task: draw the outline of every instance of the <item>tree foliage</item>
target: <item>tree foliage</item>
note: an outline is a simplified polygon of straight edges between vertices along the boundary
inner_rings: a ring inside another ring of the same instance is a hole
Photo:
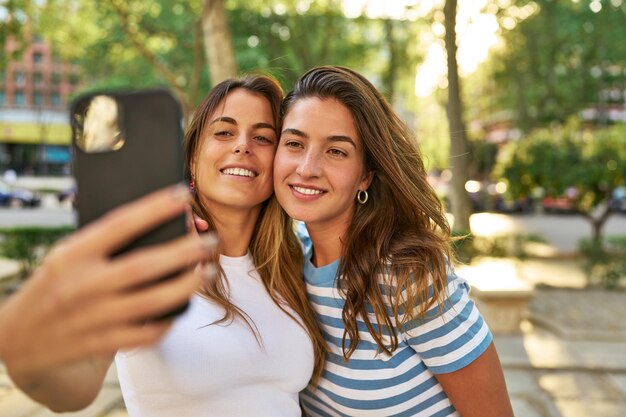
[[[227,3],[230,7],[231,22],[237,55],[242,70],[265,69],[280,77],[286,88],[290,88],[302,73],[315,66],[329,64],[348,66],[362,72],[375,82],[388,97],[393,97],[402,92],[404,79],[414,79],[416,66],[422,56],[415,46],[417,33],[423,27],[417,22],[379,18],[374,19],[363,16],[348,18],[343,13],[340,0],[312,1],[281,0],[263,1],[250,1],[232,0]]]
[[[0,229],[0,255],[18,261],[20,266],[20,278],[25,278],[30,275],[41,260],[49,248],[58,240],[75,230],[71,227],[50,227],[22,226],[24,227],[6,228]]]
[[[3,71],[9,60],[18,57],[23,51],[30,40],[26,35],[25,30],[28,20],[28,16],[32,15],[33,11],[33,6],[30,0],[5,0],[0,2],[0,71]],[[17,48],[7,52],[7,43],[9,39],[14,39],[18,41]]]
[[[44,10],[37,24],[43,36],[51,43],[56,54],[67,60],[78,63],[82,70],[85,82],[91,89],[114,88],[137,88],[145,86],[166,85],[173,89],[186,109],[193,107],[199,99],[199,91],[208,89],[209,84],[202,41],[201,17],[203,4],[201,0],[186,1],[162,0],[132,0],[128,1],[110,0],[101,2],[68,0],[47,0],[43,6]]]
[[[194,107],[210,87],[207,60],[202,48],[201,20],[204,0],[158,0],[108,0],[103,2],[68,0],[47,0],[38,25],[46,38],[51,40],[58,55],[77,62],[84,70],[89,88],[130,87],[165,84],[178,88],[190,107]],[[361,18],[350,19],[343,15],[340,0],[305,2],[292,0],[252,1],[228,0],[226,5],[239,72],[266,71],[278,77],[286,89],[290,89],[298,76],[313,66],[331,64],[350,66],[364,73],[375,82],[390,96],[397,92],[404,94],[406,79],[412,80],[419,57],[417,49],[411,46],[416,34],[416,22]]]
[[[601,107],[608,105],[612,99],[624,103],[625,99],[621,94],[613,98],[606,94],[616,87],[621,91],[626,80],[626,43],[620,40],[626,38],[626,2],[555,1],[551,0],[516,0],[507,2],[507,6],[498,9],[495,2],[489,6],[496,9],[502,32],[502,46],[491,55],[486,83],[492,83],[485,93],[490,94],[489,109],[483,110],[491,113],[504,110],[514,110],[514,124],[527,132],[536,127],[546,126],[554,121],[562,123],[588,106]]]
[[[494,173],[496,179],[505,179],[508,184],[508,191],[516,198],[530,196],[537,187],[542,187],[547,197],[563,197],[569,187],[574,187],[576,191],[573,196],[573,202],[577,210],[591,221],[594,228],[594,239],[601,239],[601,228],[610,214],[609,203],[616,188],[626,185],[626,126],[618,125],[599,130],[584,129],[576,120],[562,126],[537,130],[528,136],[508,145],[500,155]]]

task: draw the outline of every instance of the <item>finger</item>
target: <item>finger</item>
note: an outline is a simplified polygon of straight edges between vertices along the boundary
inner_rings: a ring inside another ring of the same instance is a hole
[[[209,259],[217,249],[217,239],[214,234],[206,234],[201,236],[189,236],[156,246],[139,249],[124,255],[111,262],[106,278],[98,282],[86,283],[84,287],[88,291],[84,296],[89,296],[90,285],[93,292],[98,293],[105,291],[118,291],[140,286],[146,283],[181,270],[191,268],[199,262]]]
[[[72,250],[75,250],[74,256],[81,254],[90,253],[100,255],[106,255],[130,242],[143,233],[148,231],[183,212],[190,198],[188,189],[180,184],[154,192],[132,202],[122,205],[106,214],[99,219],[86,226],[72,238]]]
[[[209,227],[208,222],[194,214],[193,219],[196,231],[200,233],[202,233],[208,231]]]
[[[109,261],[104,259],[92,262],[92,268],[88,270],[92,275],[85,279],[67,280],[54,286],[50,291],[52,308],[64,310],[71,309],[75,306],[87,303],[115,292],[140,286],[164,276],[170,275],[178,271],[190,268],[197,263],[211,257],[217,248],[217,240],[214,234],[206,234],[200,237],[196,236],[186,236],[163,244],[140,248]]]
[[[133,292],[116,294],[85,307],[83,314],[70,314],[70,318],[66,319],[65,324],[72,332],[78,332],[90,329],[104,328],[116,325],[123,325],[129,323],[137,322],[159,316],[174,310],[185,304],[199,287],[202,277],[196,272],[190,271]]]
[[[102,299],[113,296],[120,292],[132,290],[183,270],[189,270],[200,262],[214,256],[217,249],[217,239],[214,234],[205,234],[201,236],[188,236],[159,245],[137,249],[114,260],[98,259],[93,261],[79,279],[65,279],[47,287],[46,296],[40,303],[41,311],[46,311],[48,316],[65,315],[81,310],[84,318],[84,309]],[[45,268],[53,268],[55,263],[50,261]],[[74,271],[75,275],[79,273]]]

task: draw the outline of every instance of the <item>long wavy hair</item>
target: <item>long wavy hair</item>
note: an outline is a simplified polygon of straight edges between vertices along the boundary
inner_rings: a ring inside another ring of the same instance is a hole
[[[343,354],[346,359],[354,352],[360,340],[357,317],[361,318],[382,352],[390,355],[398,347],[398,332],[405,324],[424,317],[427,311],[436,304],[440,309],[446,299],[448,262],[451,258],[450,229],[441,203],[427,180],[427,175],[415,137],[375,87],[363,76],[347,68],[335,66],[325,66],[311,69],[301,77],[293,90],[285,98],[281,112],[284,117],[296,101],[309,97],[338,100],[350,110],[364,148],[364,162],[366,171],[374,174],[368,191],[369,197],[366,204],[355,204],[352,220],[342,240],[342,253],[336,285],[346,299],[342,314],[345,329],[343,336]],[[370,306],[374,312],[375,324],[367,311]],[[433,292],[429,295],[429,284]]]
[[[255,226],[249,248],[259,275],[272,300],[287,314],[306,329],[314,345],[315,361],[314,382],[318,378],[322,370],[326,345],[319,329],[314,313],[307,300],[305,285],[302,277],[303,261],[301,246],[293,230],[292,222],[273,195],[264,202]],[[237,89],[242,89],[265,98],[270,105],[277,134],[280,130],[280,108],[284,93],[276,80],[264,75],[249,75],[238,79],[230,79],[217,84],[204,99],[196,111],[185,133],[184,141],[185,159],[185,168],[188,178],[194,178],[196,190],[202,189],[202,184],[197,183],[198,176],[191,170],[201,147],[206,127],[211,117],[229,93]],[[258,338],[253,321],[240,309],[230,301],[229,288],[216,254],[214,261],[218,268],[218,273],[216,278],[205,284],[200,294],[221,306],[224,310],[224,316],[215,323],[230,323],[236,317],[242,318],[249,326]],[[211,214],[202,203],[198,192],[194,192],[194,211],[209,223],[209,230],[216,230]],[[286,309],[285,305],[296,313],[298,317]]]

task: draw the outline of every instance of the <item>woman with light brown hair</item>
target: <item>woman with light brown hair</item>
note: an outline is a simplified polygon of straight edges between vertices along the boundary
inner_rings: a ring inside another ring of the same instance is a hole
[[[215,86],[198,108],[185,133],[185,162],[194,196],[194,211],[207,222],[219,239],[218,273],[192,298],[189,310],[176,323],[161,343],[152,347],[118,353],[116,361],[120,384],[130,416],[254,416],[300,416],[298,394],[321,369],[323,362],[324,342],[307,299],[302,277],[302,253],[288,218],[273,196],[273,164],[280,128],[279,108],[283,97],[281,87],[274,79],[264,76],[247,76],[240,79],[227,80]]]
[[[35,331],[22,327],[20,323],[31,324],[27,302],[38,313],[50,303],[31,302],[45,299],[45,288],[28,286],[27,297],[16,295],[15,302],[0,314],[0,336],[4,338],[16,333],[21,343],[0,343],[0,359],[6,360],[9,373],[21,382],[20,386],[27,394],[56,411],[78,410],[93,401],[102,387],[104,377],[114,356],[125,405],[131,417],[282,416],[301,416],[298,393],[322,371],[325,345],[313,312],[308,303],[302,274],[302,251],[287,217],[273,197],[273,162],[280,130],[279,111],[283,95],[281,87],[275,80],[266,76],[247,76],[220,83],[204,98],[185,134],[186,165],[193,189],[195,211],[205,219],[219,239],[219,253],[213,256],[214,274],[206,274],[203,284],[191,298],[188,309],[172,323],[148,322],[140,319],[178,304],[198,286],[197,274],[190,272],[168,284],[159,285],[157,296],[132,299],[133,303],[119,304],[112,300],[98,309],[99,317],[79,315],[82,307],[87,313],[95,309],[83,303],[97,297],[85,297],[85,291],[64,300],[57,308],[68,321],[89,329],[92,324],[124,319],[126,339],[117,344],[105,338],[106,346],[77,351],[75,355],[55,356],[28,367],[29,352],[49,352],[28,342],[34,340],[53,342],[48,349],[58,353],[64,349],[63,323],[55,322],[45,327],[45,318],[39,313]],[[129,255],[127,269],[114,269],[99,251],[86,271],[95,275],[97,284],[104,281],[98,274],[106,273],[104,284],[115,285],[117,297],[124,297],[132,281],[139,284],[163,269],[193,263],[211,256],[205,245],[198,245],[197,238],[150,252],[153,256]],[[154,213],[144,215],[150,221],[136,220],[141,213],[134,210],[134,217],[121,216],[121,220],[136,221],[142,227],[122,222],[99,222],[96,228],[99,234],[90,238],[105,237],[116,241],[183,210],[185,202],[179,189],[175,203],[165,195],[147,202]],[[58,255],[47,261],[45,271],[53,275],[44,281],[60,280],[69,268],[59,262]],[[64,252],[63,260],[88,249],[79,246],[82,238]],[[95,334],[86,340],[91,344],[99,340]],[[25,355],[16,350],[20,347],[28,349]],[[28,333],[39,330],[46,337]]]
[[[300,396],[307,415],[320,416],[350,415],[359,416],[511,416],[512,412],[502,372],[490,331],[468,295],[469,284],[455,275],[450,264],[450,230],[441,204],[426,179],[426,173],[415,139],[374,86],[362,76],[347,68],[327,66],[313,69],[302,76],[283,102],[283,126],[274,166],[274,189],[279,202],[290,216],[305,223],[300,229],[305,251],[304,275],[310,302],[318,316],[329,350],[319,384],[309,386]]]

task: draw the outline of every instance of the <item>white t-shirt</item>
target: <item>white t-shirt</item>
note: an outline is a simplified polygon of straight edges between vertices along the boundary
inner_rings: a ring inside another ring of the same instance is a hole
[[[261,345],[240,317],[229,324],[210,324],[223,316],[223,309],[196,294],[192,299],[189,308],[175,323],[172,329],[158,345],[121,352],[116,355],[117,372],[128,412],[131,417],[198,417],[301,416],[297,394],[308,385],[313,370],[314,362],[313,345],[305,330],[276,306],[267,293],[249,255],[236,258],[221,256],[220,262],[229,283],[232,302],[250,316],[259,332]]]

